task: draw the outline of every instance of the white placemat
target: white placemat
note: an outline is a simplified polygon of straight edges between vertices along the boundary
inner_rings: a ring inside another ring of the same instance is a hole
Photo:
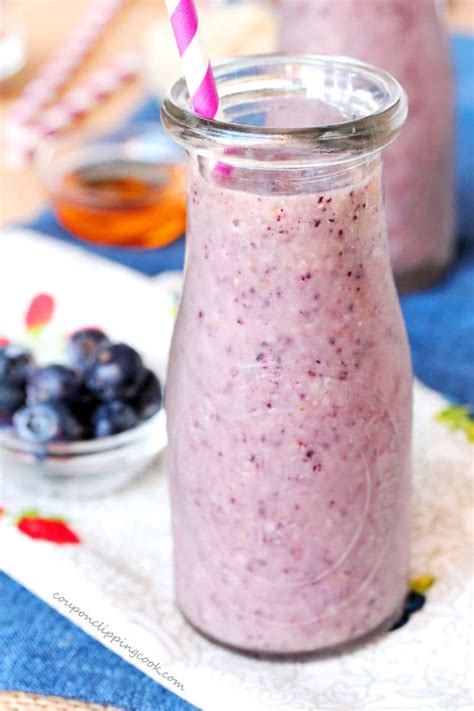
[[[187,625],[173,605],[169,513],[165,473],[162,459],[153,469],[122,492],[99,500],[74,503],[37,498],[15,492],[5,472],[1,472],[1,502],[7,513],[0,521],[0,563],[5,571],[121,657],[205,711],[333,711],[380,710],[472,710],[474,693],[471,676],[473,577],[472,544],[473,503],[472,498],[473,448],[462,432],[451,432],[435,417],[447,404],[441,396],[415,383],[414,488],[412,515],[412,575],[430,574],[437,578],[423,610],[412,617],[408,624],[350,654],[324,660],[297,663],[259,661],[224,650],[206,641]],[[54,283],[67,303],[70,298],[78,310],[78,283],[93,302],[108,293],[108,309],[116,313],[115,288],[128,295],[126,301],[135,308],[121,312],[120,325],[126,335],[132,328],[136,338],[126,337],[164,361],[169,340],[169,318],[177,283],[175,275],[151,280],[40,237],[8,234],[0,237],[0,304],[8,293],[9,314],[31,285],[14,286],[14,272],[25,260],[25,250],[43,277],[36,277],[33,289],[51,291]],[[15,527],[14,518],[22,509],[37,509],[43,516],[62,516],[82,540],[78,545],[60,545],[29,539]],[[137,326],[136,310],[142,303],[145,314]],[[109,324],[108,310],[102,309],[100,323]],[[67,272],[71,278],[58,280],[57,274]],[[4,331],[2,310],[0,314],[0,332]]]

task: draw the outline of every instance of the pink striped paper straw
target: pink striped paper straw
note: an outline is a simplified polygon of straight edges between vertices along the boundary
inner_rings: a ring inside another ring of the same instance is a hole
[[[219,100],[216,86],[208,55],[205,49],[199,30],[199,20],[194,2],[194,0],[165,0],[178,49],[182,61],[184,75],[191,98],[194,111],[205,118],[215,118],[219,108]]]

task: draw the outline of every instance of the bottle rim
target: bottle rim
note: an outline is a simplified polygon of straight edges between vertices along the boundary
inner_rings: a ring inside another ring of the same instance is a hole
[[[194,113],[185,79],[181,78],[171,87],[163,102],[161,112],[163,124],[176,141],[189,150],[194,149],[200,154],[211,156],[225,156],[225,163],[231,165],[263,163],[313,164],[319,160],[326,162],[343,162],[382,149],[396,138],[407,118],[408,104],[405,91],[393,76],[375,66],[344,56],[308,54],[280,54],[253,55],[229,59],[213,66],[221,107],[217,119],[208,119]],[[292,93],[304,97],[321,98],[315,92],[318,88],[341,97],[339,106],[346,117],[341,122],[297,127],[275,127],[249,125],[226,119],[240,105],[247,107],[263,98],[267,100],[286,97]],[[363,94],[370,103],[364,108],[359,105]],[[357,104],[360,116],[353,109]]]

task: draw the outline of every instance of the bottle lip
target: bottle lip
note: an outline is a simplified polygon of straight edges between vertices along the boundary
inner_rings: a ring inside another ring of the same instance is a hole
[[[225,155],[225,163],[238,165],[268,161],[268,152],[272,152],[271,164],[280,163],[314,164],[318,157],[326,162],[343,162],[381,149],[396,138],[407,118],[408,106],[406,93],[397,80],[388,73],[372,65],[342,56],[307,54],[279,54],[253,55],[229,59],[212,66],[224,115],[227,108],[232,105],[232,97],[238,97],[241,102],[248,92],[247,102],[252,102],[252,92],[263,91],[266,80],[271,95],[277,97],[279,85],[282,97],[299,71],[299,87],[304,88],[301,77],[318,71],[321,79],[325,74],[336,83],[344,78],[365,81],[373,101],[373,111],[338,122],[305,127],[263,127],[230,122],[220,118],[212,119],[204,118],[193,112],[185,79],[181,78],[171,87],[163,102],[161,112],[163,124],[178,143],[201,154],[214,156]]]

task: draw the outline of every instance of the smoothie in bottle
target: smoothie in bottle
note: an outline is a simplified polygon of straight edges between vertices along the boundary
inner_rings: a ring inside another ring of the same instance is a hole
[[[390,625],[398,615],[406,591],[408,570],[408,503],[411,406],[411,375],[407,342],[390,270],[382,196],[380,150],[398,134],[407,112],[403,90],[388,74],[350,60],[307,57],[255,57],[220,66],[216,74],[227,124],[206,121],[190,114],[184,83],[177,83],[165,102],[163,116],[166,127],[188,150],[188,229],[185,282],[171,353],[167,395],[170,474],[177,602],[189,621],[212,639],[243,650],[271,654],[300,653],[337,648]]]
[[[392,262],[398,286],[402,291],[425,286],[442,275],[454,254],[454,191],[453,158],[454,116],[453,83],[447,38],[441,14],[444,3],[439,0],[278,0],[276,7],[279,21],[279,48],[283,51],[313,52],[349,55],[377,65],[390,72],[408,92],[410,117],[400,139],[384,153],[384,174],[389,241]]]

